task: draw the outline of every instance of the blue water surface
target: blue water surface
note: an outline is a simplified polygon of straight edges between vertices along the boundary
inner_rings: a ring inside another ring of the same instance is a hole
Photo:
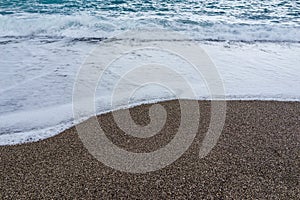
[[[300,0],[189,0],[96,0],[0,0],[0,37],[8,37],[31,36],[87,38],[96,37],[106,37],[117,33],[121,31],[148,27],[163,28],[170,29],[174,31],[182,31],[191,35],[198,39],[211,40],[265,41],[300,42]]]

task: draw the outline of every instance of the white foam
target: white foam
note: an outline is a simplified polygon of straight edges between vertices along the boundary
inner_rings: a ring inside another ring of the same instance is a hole
[[[72,91],[77,72],[87,53],[96,44],[77,43],[70,45],[61,42],[40,45],[39,42],[26,42],[15,44],[7,44],[5,49],[0,49],[0,55],[6,54],[8,60],[1,60],[0,71],[1,94],[0,99],[0,145],[9,145],[40,140],[50,137],[74,125],[72,109]],[[226,99],[263,100],[296,101],[300,101],[300,75],[299,66],[300,44],[285,44],[263,43],[250,44],[238,43],[223,43],[207,42],[200,44],[207,52],[215,64],[223,80],[226,92]],[[97,91],[96,96],[98,100],[97,114],[102,113],[115,109],[174,98],[175,97],[156,87],[148,88],[146,93],[141,93],[127,105],[122,104],[112,108],[109,103],[111,99],[107,99],[107,91],[119,77],[116,70],[112,69],[104,81],[106,85],[102,89]],[[206,87],[198,83],[199,77],[189,70],[185,70],[183,63],[174,59],[173,65],[182,71],[182,75],[201,90]],[[130,64],[130,61],[142,55],[132,54],[128,59],[119,62]],[[199,92],[197,98],[206,99],[208,94]],[[152,56],[164,60],[171,60],[166,58],[152,52]]]
[[[30,14],[24,14],[18,15],[0,15],[0,37],[34,37],[41,36],[45,37],[88,38],[98,38],[109,37],[117,34],[125,30],[132,30],[142,28],[164,28],[169,29],[187,34],[195,39],[202,40],[220,40],[243,41],[266,41],[281,42],[285,41],[296,42],[300,42],[300,38],[299,23],[289,23],[285,24],[271,23],[249,20],[233,19],[222,16],[222,17],[190,15],[181,15],[182,18],[192,19],[193,23],[186,23],[175,18],[166,19],[159,16],[152,17],[147,15],[144,17],[134,16],[136,17],[124,16],[116,18],[108,15],[107,13],[100,16],[94,16],[84,13],[70,15],[50,14],[52,15]]]

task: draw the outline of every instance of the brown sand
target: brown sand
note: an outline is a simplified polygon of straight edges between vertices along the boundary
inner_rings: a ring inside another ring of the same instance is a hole
[[[176,198],[227,198],[300,199],[300,103],[292,102],[235,101],[228,102],[226,123],[218,143],[208,156],[203,159],[198,159],[198,151],[202,136],[206,132],[209,121],[210,102],[200,101],[201,118],[199,132],[193,144],[185,154],[172,164],[163,169],[145,174],[131,174],[117,171],[106,166],[94,159],[84,147],[77,135],[74,127],[54,137],[38,142],[13,146],[0,147],[1,162],[0,167],[0,199],[39,198],[55,199],[94,198],[137,198],[141,199]],[[161,103],[168,110],[168,119],[166,125],[159,134],[149,139],[137,139],[124,134],[115,124],[110,113],[100,116],[99,120],[104,124],[103,129],[107,131],[108,137],[116,144],[125,149],[136,152],[145,152],[152,151],[167,144],[172,138],[178,127],[179,119],[179,108],[177,100]],[[149,123],[148,112],[148,104],[131,109],[131,113],[136,122],[143,125]]]

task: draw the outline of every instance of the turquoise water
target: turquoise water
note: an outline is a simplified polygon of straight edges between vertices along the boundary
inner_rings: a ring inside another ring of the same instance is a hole
[[[0,6],[0,36],[4,37],[31,36],[85,38],[98,37],[96,38],[108,37],[121,31],[143,28],[147,27],[164,28],[183,32],[196,39],[205,40],[235,40],[258,41],[281,41],[300,42],[300,0],[294,0],[290,1],[286,0],[229,0],[225,1],[209,0],[189,1],[179,0],[156,1],[142,0],[85,0],[81,1],[46,0],[35,1],[31,0],[2,0]]]
[[[257,20],[263,20],[276,23],[285,22],[292,22],[299,23],[300,7],[300,1],[276,0],[241,0],[218,1],[204,0],[195,1],[187,0],[161,0],[157,1],[143,0],[85,0],[81,1],[45,0],[36,1],[28,0],[2,0],[0,6],[1,10],[0,14],[32,13],[56,14],[69,15],[82,11],[86,11],[96,15],[106,12],[116,17],[133,13],[140,13],[136,15],[144,13],[150,13],[153,15],[163,15],[167,17],[172,17],[175,15],[181,15],[186,13],[190,13],[195,15],[218,16],[232,16],[238,19]]]

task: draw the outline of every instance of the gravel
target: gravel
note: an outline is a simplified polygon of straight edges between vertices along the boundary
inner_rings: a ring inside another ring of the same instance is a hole
[[[175,162],[160,170],[143,174],[134,174],[117,171],[96,160],[83,145],[77,134],[75,126],[56,136],[42,141],[12,146],[0,146],[0,199],[93,199],[97,198],[112,199],[120,198],[141,199],[172,199],[202,198],[215,199],[251,199],[255,198],[272,199],[300,199],[300,102],[252,101],[228,101],[225,125],[217,144],[205,158],[199,159],[199,147],[210,122],[210,101],[199,101],[201,117],[198,134],[189,149]],[[161,148],[170,142],[176,133],[180,122],[180,108],[177,100],[160,103],[167,109],[167,122],[160,133],[150,138],[136,138],[125,134],[115,123],[111,113],[97,116],[109,139],[121,148],[134,152],[149,152]],[[148,114],[149,105],[143,105],[130,109],[132,117],[138,124],[147,125],[150,121]]]

